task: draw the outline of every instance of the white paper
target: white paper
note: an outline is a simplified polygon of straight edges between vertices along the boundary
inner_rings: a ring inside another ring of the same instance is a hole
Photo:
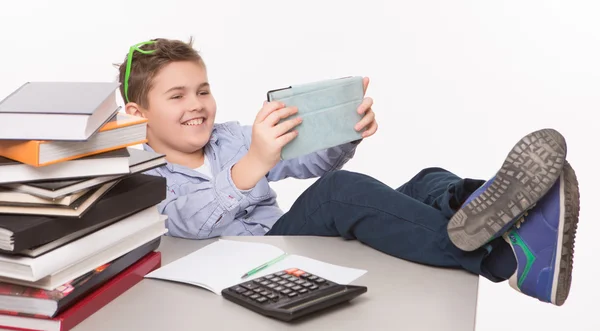
[[[241,282],[241,276],[247,272],[283,254],[282,250],[274,246],[266,244],[226,240],[219,240],[149,273],[144,277],[168,280],[185,283],[205,288],[219,295],[222,290],[233,284]]]
[[[290,255],[278,263],[277,263],[246,279],[247,280],[251,280],[276,272],[292,268],[300,269],[308,273],[316,275],[339,284],[349,284],[363,275],[368,271],[365,270],[345,267],[324,262],[298,255]]]
[[[272,273],[289,268],[297,268],[340,284],[348,284],[365,274],[366,270],[349,268],[331,264],[298,255],[291,255],[254,275],[245,279],[240,278],[243,274],[283,254],[283,250],[268,244],[226,240],[219,240],[160,268],[146,275],[145,277],[184,283],[204,288],[220,296],[221,291],[228,287]]]

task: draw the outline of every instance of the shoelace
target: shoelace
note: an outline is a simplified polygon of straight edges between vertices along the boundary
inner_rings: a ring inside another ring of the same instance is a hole
[[[528,216],[529,210],[526,210],[523,215],[515,222],[514,227],[518,229],[520,228],[522,224],[526,221],[526,217]],[[506,231],[502,236],[504,240],[508,243],[510,243],[510,239],[508,237],[508,233],[511,231]],[[532,208],[534,207],[533,205]]]

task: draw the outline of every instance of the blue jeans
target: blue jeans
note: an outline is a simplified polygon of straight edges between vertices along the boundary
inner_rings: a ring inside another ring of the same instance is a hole
[[[462,179],[442,168],[429,168],[421,171],[408,182],[400,187],[395,189],[367,175],[342,170],[329,173],[320,178],[304,192],[298,198],[288,212],[279,219],[266,235],[293,235],[338,236],[348,239],[354,239],[382,252],[402,259],[427,265],[452,268],[460,268],[487,278],[494,282],[503,281],[506,277],[495,274],[485,267],[484,260],[490,255],[491,249],[481,248],[471,252],[462,251],[452,244],[447,234],[446,227],[450,218],[471,193],[484,183],[484,180]],[[498,274],[511,274],[509,270]]]

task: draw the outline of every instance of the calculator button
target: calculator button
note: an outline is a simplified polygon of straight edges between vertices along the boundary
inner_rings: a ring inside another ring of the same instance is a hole
[[[259,287],[255,288],[252,290],[257,293],[261,292],[262,290],[263,292],[263,289]]]
[[[292,293],[288,293],[288,297],[293,297],[298,295],[298,293],[294,292],[290,292]]]
[[[268,299],[265,297],[260,297],[256,299],[257,302],[262,303],[266,302]]]
[[[308,278],[310,281],[314,281],[320,277],[318,277],[313,275]]]
[[[278,284],[273,283],[269,283],[271,284],[267,285],[268,288],[272,289],[278,286],[276,285]]]
[[[291,269],[286,269],[285,272],[289,274],[293,274],[295,272],[299,270],[296,268],[289,268]]]
[[[294,287],[296,285],[293,283],[286,283],[284,286],[288,288]]]
[[[264,281],[259,283],[261,284],[259,285],[266,286],[270,284],[270,282],[268,281]]]
[[[282,280],[276,283],[279,283],[277,284],[284,285],[288,283],[287,280]]]
[[[275,277],[275,276],[271,274],[272,275],[268,275],[264,276],[265,279],[270,280]]]
[[[302,285],[303,286],[308,288],[312,286],[313,286],[313,284],[309,282],[303,282]]]
[[[259,293],[263,296],[266,296],[271,293],[267,291],[263,291]]]
[[[302,289],[302,287],[298,285],[295,286],[291,288],[291,289],[295,291],[297,291],[301,289]]]
[[[296,280],[294,283],[300,285],[304,283],[305,282],[301,279]]]
[[[303,288],[299,290],[298,293],[301,294],[307,293],[309,291],[305,288]]]
[[[286,272],[284,271],[280,271],[282,272],[278,272],[273,275],[277,276],[281,276],[286,274]]]
[[[271,300],[276,300],[278,299],[278,295],[274,294],[271,294],[267,295],[267,298]]]
[[[266,279],[260,278],[256,278],[258,279],[254,279],[254,282],[259,283],[265,280]]]
[[[311,290],[315,290],[319,288],[320,287],[316,285],[312,285],[309,289]]]
[[[282,278],[276,277],[275,277],[270,280],[273,282],[278,282],[282,280]]]
[[[252,291],[248,291],[242,294],[247,297],[252,295],[253,294],[255,293]]]
[[[299,277],[304,274],[305,274],[305,272],[301,270],[298,270],[292,273],[292,274],[297,277]]]
[[[326,282],[323,278],[319,278],[316,280],[314,281],[318,284],[321,284]]]
[[[247,290],[246,288],[239,286],[238,286],[233,289],[236,293],[240,294],[246,292]]]
[[[310,277],[312,275],[308,273],[305,273],[300,276],[300,277],[304,279],[306,279]]]
[[[251,299],[256,299],[260,297],[260,295],[256,293],[250,296]]]
[[[277,291],[281,291],[285,289],[286,288],[282,286],[278,286],[273,290]]]
[[[293,291],[289,290],[291,289],[284,289],[286,290],[282,290],[281,293],[283,294],[287,294]]]
[[[247,282],[249,283],[242,284],[241,286],[249,290],[252,290],[258,287],[259,286],[251,282]]]

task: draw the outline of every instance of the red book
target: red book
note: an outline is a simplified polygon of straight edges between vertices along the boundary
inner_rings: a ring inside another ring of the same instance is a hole
[[[146,274],[160,267],[161,263],[161,252],[152,252],[147,255],[99,288],[82,299],[70,308],[54,318],[29,317],[14,315],[0,315],[0,329],[20,331],[68,331],[142,280]]]

